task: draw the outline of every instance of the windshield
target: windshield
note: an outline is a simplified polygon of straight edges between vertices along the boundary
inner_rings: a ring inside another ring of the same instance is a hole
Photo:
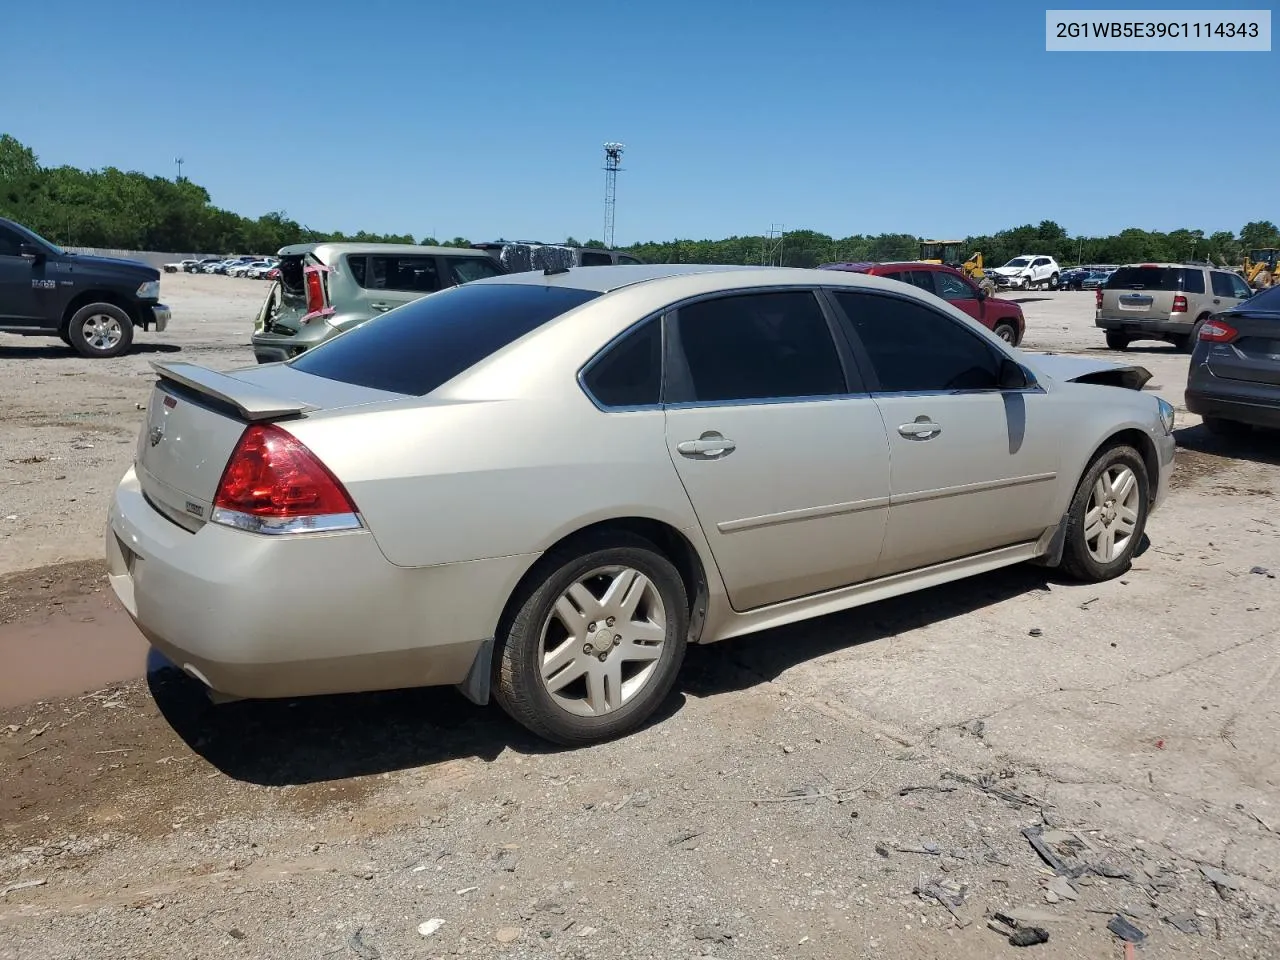
[[[1007,263],[1005,266],[1019,268],[1028,266],[1030,262],[1029,258],[1015,258]]]

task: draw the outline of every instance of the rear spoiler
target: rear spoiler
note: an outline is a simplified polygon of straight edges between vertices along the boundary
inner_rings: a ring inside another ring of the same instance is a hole
[[[235,408],[246,421],[266,420],[303,414],[319,408],[312,405],[263,391],[253,385],[228,375],[186,362],[151,361],[151,365],[162,381],[167,381]]]

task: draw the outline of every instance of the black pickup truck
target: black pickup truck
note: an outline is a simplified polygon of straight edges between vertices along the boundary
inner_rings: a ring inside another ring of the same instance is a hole
[[[113,357],[127,352],[133,342],[135,329],[165,331],[170,318],[170,309],[159,302],[159,270],[137,261],[80,255],[67,252],[19,224],[0,217],[0,332],[23,335],[59,337],[83,356],[99,358]]]

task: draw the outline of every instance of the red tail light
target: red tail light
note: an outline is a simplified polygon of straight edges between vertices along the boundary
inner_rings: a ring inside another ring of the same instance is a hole
[[[1185,313],[1188,309],[1188,305],[1186,297],[1183,295],[1175,295],[1173,302],[1172,311],[1174,313]]]
[[[242,435],[223,473],[214,500],[213,521],[258,533],[277,534],[329,530],[354,529],[362,526],[355,505],[341,484],[304,444],[277,425],[250,425]]]
[[[1210,319],[1202,325],[1198,336],[1198,340],[1214,343],[1229,343],[1235,340],[1239,334],[1237,330],[1221,319]]]
[[[1095,289],[1095,301],[1096,309],[1101,309],[1103,305],[1103,290],[1099,287]]]
[[[326,316],[336,312],[328,303],[327,290],[323,274],[328,269],[321,266],[309,266],[304,269],[304,284],[306,299],[306,311],[300,322],[305,324],[318,317]]]

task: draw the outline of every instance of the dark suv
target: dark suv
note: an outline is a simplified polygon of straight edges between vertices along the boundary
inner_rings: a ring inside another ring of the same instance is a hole
[[[85,357],[108,358],[127,352],[133,342],[135,329],[165,331],[170,319],[170,309],[159,302],[160,271],[141,262],[75,254],[62,249],[18,223],[0,218],[0,332],[31,336],[58,337]]]

